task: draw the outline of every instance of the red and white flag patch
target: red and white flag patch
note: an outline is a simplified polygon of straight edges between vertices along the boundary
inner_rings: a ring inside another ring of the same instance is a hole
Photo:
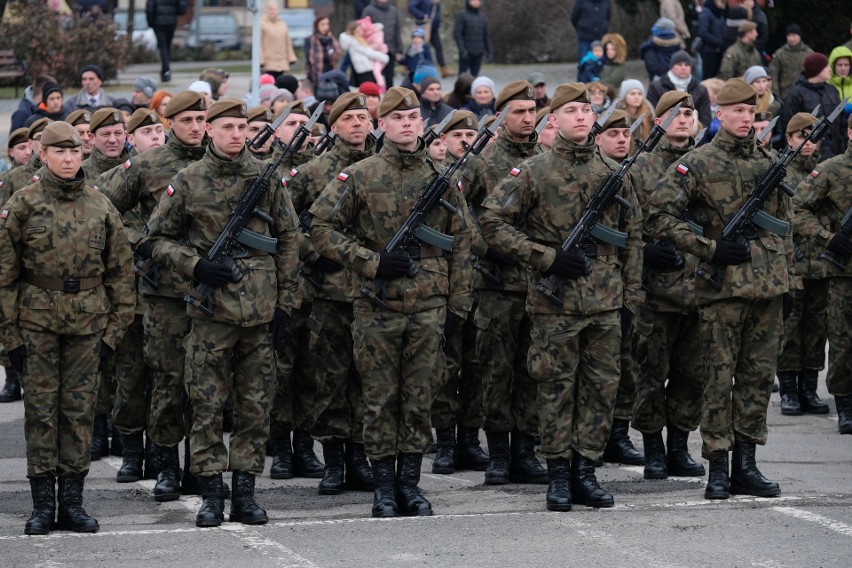
[[[521,172],[520,168],[516,167],[515,167],[510,170],[510,175],[514,176],[515,177],[519,176],[520,172]]]
[[[463,190],[463,186],[461,181],[459,180],[457,183],[457,188],[460,192],[461,191]]]
[[[286,187],[286,180],[283,176],[280,181],[282,187]]]
[[[290,177],[295,177],[299,172],[299,170],[298,169],[294,167],[289,172]]]
[[[131,165],[131,160],[128,159],[123,165],[124,169],[129,169],[129,168]]]
[[[172,196],[174,194],[175,190],[172,185],[169,185],[166,190],[167,194],[170,196]]]
[[[31,181],[34,182],[38,182],[40,179],[41,178],[37,175],[33,175],[31,178]]]
[[[337,175],[337,179],[343,182],[346,182],[349,178],[350,177],[348,173],[344,172],[340,172],[338,176]]]
[[[2,212],[0,212],[0,218],[5,219],[7,218],[9,214],[9,210],[7,209],[2,209]]]
[[[680,175],[685,175],[688,173],[689,169],[687,166],[681,163],[676,168],[677,173],[682,174]]]
[[[819,176],[820,174],[821,173],[817,170],[815,169],[810,172],[810,177],[815,178]]]

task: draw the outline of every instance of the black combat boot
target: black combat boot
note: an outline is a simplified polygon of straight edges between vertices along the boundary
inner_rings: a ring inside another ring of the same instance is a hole
[[[157,463],[155,449],[156,444],[153,441],[146,433],[145,440],[145,446],[144,453],[145,451],[144,466],[144,479],[149,480],[155,480],[159,472],[157,468]]]
[[[668,473],[666,458],[666,449],[663,444],[662,431],[650,434],[642,434],[643,438],[645,462],[644,470],[643,479],[667,479]]]
[[[109,455],[108,423],[106,414],[101,414],[94,417],[93,428],[93,432],[90,450],[90,461],[97,461]]]
[[[178,500],[181,494],[180,480],[181,474],[179,459],[179,451],[177,446],[166,448],[158,445],[156,448],[156,458],[158,462],[158,474],[156,483],[153,489],[154,500],[158,502],[172,501]]]
[[[804,369],[799,373],[798,384],[798,395],[802,412],[810,414],[829,414],[829,409],[828,404],[823,401],[817,394],[818,378],[818,371],[811,369]]]
[[[791,416],[797,416],[802,414],[802,410],[797,390],[797,372],[778,372],[779,389],[781,400],[781,414]]]
[[[848,396],[835,396],[835,401],[837,409],[838,419],[838,429],[840,434],[852,434],[852,395]]]
[[[299,477],[319,479],[323,477],[324,471],[324,465],[319,460],[314,452],[314,440],[307,431],[300,429],[296,429],[293,433],[293,471],[295,476]]]
[[[322,479],[319,483],[318,490],[320,495],[336,495],[342,493],[344,488],[344,445],[342,441],[338,440],[331,441],[322,443],[324,463],[324,475]]]
[[[568,459],[563,458],[547,459],[547,470],[549,483],[546,496],[546,502],[547,510],[564,512],[572,510],[572,501],[570,483],[570,464]]]
[[[181,495],[201,495],[201,489],[197,476],[191,473],[190,469],[191,461],[191,450],[189,437],[184,439],[184,464],[180,484]],[[226,484],[222,483],[224,487]]]
[[[231,505],[229,519],[230,522],[239,522],[249,525],[267,524],[268,520],[267,512],[257,504],[254,499],[255,485],[255,475],[242,471],[234,471],[232,476],[233,494],[231,501]]]
[[[481,447],[479,436],[479,428],[460,426],[458,428],[456,459],[456,469],[463,470],[486,471],[489,461],[489,456]]]
[[[116,475],[116,481],[119,483],[127,483],[139,481],[142,477],[144,449],[143,444],[143,434],[140,432],[124,436],[124,447],[122,464]],[[123,436],[117,433],[114,435]]]
[[[345,488],[349,490],[366,492],[373,491],[374,486],[374,482],[371,468],[366,455],[364,445],[350,441],[346,441],[344,446],[345,450],[344,456],[345,462]]]
[[[571,463],[571,492],[576,503],[598,508],[606,508],[614,506],[614,500],[612,496],[598,484],[595,473],[595,460],[589,459],[582,456],[575,452],[574,457]]]
[[[400,514],[407,516],[429,516],[433,514],[431,503],[423,496],[419,487],[420,473],[423,455],[419,454],[399,453],[397,461],[397,478],[396,482],[397,498]]]
[[[280,438],[271,439],[272,452],[273,458],[270,471],[270,479],[291,479],[294,477],[293,464],[293,456],[289,434],[288,432],[286,435]]]
[[[509,478],[511,482],[525,484],[547,484],[549,479],[548,471],[541,464],[535,454],[535,440],[534,436],[521,432],[515,428],[511,434],[511,456]]]
[[[372,517],[377,518],[397,517],[398,513],[398,508],[396,500],[395,471],[395,458],[391,456],[377,460],[372,461],[372,470],[374,481],[374,500],[372,508]]]
[[[615,463],[619,463],[627,465],[645,465],[645,456],[635,448],[632,443],[629,436],[629,421],[625,419],[613,419],[610,436],[606,447],[602,457],[605,462]]]
[[[781,492],[778,484],[765,478],[756,466],[756,444],[748,442],[735,441],[732,456],[730,483],[730,493],[750,495],[760,497],[777,497]]]
[[[688,452],[688,442],[689,432],[681,430],[673,425],[668,423],[667,428],[667,456],[668,474],[677,477],[702,477],[705,473],[705,469],[703,465],[695,461]]]
[[[510,462],[511,456],[509,442],[509,432],[486,432],[486,437],[488,445],[489,457],[489,463],[485,472],[484,481],[486,485],[504,485],[510,483]]]
[[[728,453],[726,452],[712,456],[709,461],[709,467],[708,482],[705,491],[705,499],[728,499],[730,494],[729,459]]]
[[[18,401],[22,399],[22,395],[19,375],[16,370],[11,367],[4,367],[6,375],[6,379],[4,387],[0,393],[0,403],[13,402]]]
[[[83,533],[93,533],[99,531],[99,525],[97,520],[86,513],[82,506],[82,494],[84,486],[84,478],[59,477],[58,490],[58,521],[57,525],[59,529]]]
[[[456,465],[456,451],[455,428],[451,426],[447,428],[436,428],[437,440],[437,450],[432,467],[432,473],[437,474],[454,474]]]
[[[224,520],[224,501],[222,497],[222,474],[218,473],[211,476],[198,476],[198,481],[201,488],[202,504],[196,516],[196,527],[213,527],[220,526]]]
[[[53,527],[56,511],[56,500],[55,477],[51,474],[46,476],[30,478],[31,493],[33,504],[33,511],[31,516],[27,521],[25,527],[25,535],[47,535]]]

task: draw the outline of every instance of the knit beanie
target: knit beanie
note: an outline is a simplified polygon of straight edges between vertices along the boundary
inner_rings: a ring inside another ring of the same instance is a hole
[[[651,31],[653,35],[662,39],[670,39],[675,37],[675,24],[670,18],[661,17],[652,25]]]
[[[619,98],[623,99],[628,92],[632,90],[637,89],[641,91],[644,97],[646,95],[646,91],[644,86],[639,80],[631,79],[627,79],[621,83],[619,94]]]
[[[748,67],[743,76],[743,80],[750,85],[754,83],[757,79],[762,78],[769,78],[768,74],[764,68],[759,65]]]
[[[422,82],[424,78],[431,77],[438,78],[439,76],[437,69],[433,66],[424,65],[417,68],[412,78],[413,84],[418,85]]]
[[[692,67],[693,64],[691,56],[684,50],[679,50],[672,55],[669,66],[670,69],[674,67],[677,63],[684,63]]]
[[[496,90],[495,84],[493,80],[485,76],[478,76],[472,83],[470,92],[472,96],[476,91],[479,87],[484,86],[489,87],[494,95]]]
[[[820,53],[816,52],[810,54],[804,58],[803,65],[803,72],[806,79],[809,79],[815,77],[827,67],[829,62],[827,57]]]

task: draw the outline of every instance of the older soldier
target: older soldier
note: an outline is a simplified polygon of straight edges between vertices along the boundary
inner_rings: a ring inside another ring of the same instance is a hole
[[[83,156],[83,160],[88,159],[93,150],[94,146],[93,142],[94,136],[91,131],[90,124],[92,116],[92,111],[85,109],[78,109],[68,114],[64,121],[74,126],[75,130],[81,138],[83,143],[82,148]]]
[[[16,191],[27,185],[37,182],[40,178],[42,173],[42,163],[40,155],[42,133],[45,127],[53,121],[47,118],[42,118],[30,125],[27,131],[27,137],[32,153],[27,163],[8,172],[0,186],[0,199],[3,203]]]
[[[723,227],[742,206],[760,175],[771,165],[770,155],[756,146],[753,126],[757,92],[741,79],[730,79],[717,96],[717,116],[722,126],[711,142],[684,156],[669,168],[649,200],[650,210],[645,231],[723,270],[721,289],[716,291],[702,278],[696,280],[696,292],[699,309],[701,343],[708,347],[704,349],[705,380],[704,403],[700,427],[703,441],[702,454],[710,463],[705,497],[709,499],[727,499],[731,493],[770,497],[780,494],[779,485],[763,476],[756,465],[755,446],[765,444],[767,436],[766,415],[780,347],[780,329],[782,325],[782,295],[796,284],[792,275],[792,240],[760,228],[757,237],[745,244],[720,239]],[[786,221],[791,218],[791,202],[778,191],[767,200],[764,211]],[[696,235],[683,219],[687,211],[692,219],[703,227],[704,236]],[[729,475],[729,453],[733,450],[733,464]]]
[[[379,154],[344,169],[327,185],[309,211],[313,214],[312,238],[318,253],[354,271],[360,279],[379,279],[386,283],[385,308],[374,304],[372,298],[360,297],[353,301],[353,335],[356,366],[361,375],[366,409],[363,433],[366,450],[372,462],[374,485],[373,517],[392,517],[398,514],[421,516],[432,514],[432,506],[418,488],[422,458],[430,443],[430,411],[434,374],[444,372],[445,362],[441,342],[450,339],[470,309],[470,229],[463,214],[452,214],[439,207],[429,212],[428,226],[454,237],[453,251],[446,255],[434,246],[411,247],[405,252],[388,253],[383,249],[408,216],[423,189],[437,174],[435,166],[427,158],[425,145],[418,135],[421,129],[419,100],[411,90],[397,87],[389,89],[379,107],[379,122],[386,138]],[[464,210],[465,200],[458,191],[448,191],[444,197],[453,207]]]
[[[828,297],[828,315],[829,367],[826,381],[829,392],[834,395],[838,414],[838,429],[841,434],[852,434],[852,379],[850,375],[852,348],[850,341],[849,327],[852,290],[852,263],[847,262],[852,255],[852,243],[846,233],[840,231],[840,221],[852,204],[852,186],[849,182],[852,171],[852,143],[843,154],[822,162],[798,188],[796,199],[796,231],[804,237],[812,239],[823,248],[830,273]],[[847,137],[852,140],[852,116],[847,123]]]
[[[561,242],[584,212],[585,205],[616,164],[600,157],[590,133],[595,118],[583,84],[571,83],[558,86],[550,104],[559,124],[559,133],[551,151],[517,164],[483,202],[482,232],[490,247],[531,267],[525,307],[532,321],[531,342],[528,358],[529,373],[538,382],[537,401],[541,442],[539,451],[547,460],[549,483],[546,500],[548,510],[570,511],[573,501],[593,507],[613,507],[613,497],[599,485],[595,476],[595,460],[601,456],[607,442],[619,379],[619,349],[622,329],[627,328],[642,299],[641,284],[641,211],[628,178],[618,193],[630,206],[620,208],[615,202],[604,211],[600,223],[627,233],[627,247],[622,249],[601,242],[587,248],[590,256],[561,250]],[[565,300],[560,307],[535,288],[540,279],[550,274],[565,279]]]
[[[34,509],[25,527],[25,534],[46,534],[53,528],[56,509],[55,479],[59,479],[58,528],[80,532],[96,532],[100,525],[82,509],[82,492],[90,464],[89,453],[93,412],[103,360],[115,350],[132,318],[134,302],[131,257],[119,214],[105,197],[87,187],[81,168],[81,140],[70,124],[59,122],[45,127],[40,155],[46,167],[43,179],[15,193],[0,212],[0,336],[14,368],[22,375],[25,392],[25,432],[27,443],[27,476],[30,480]]]

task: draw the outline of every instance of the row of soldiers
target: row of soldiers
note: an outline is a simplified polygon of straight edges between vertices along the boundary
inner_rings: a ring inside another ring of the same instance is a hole
[[[642,156],[598,221],[625,236],[621,244],[588,240],[580,253],[560,246],[602,183],[627,155],[631,132],[625,116],[613,112],[596,138],[590,135],[595,119],[583,84],[565,84],[556,89],[546,121],[558,134],[546,153],[537,146],[534,90],[525,80],[509,84],[496,99],[504,121],[495,142],[467,161],[441,206],[428,211],[428,227],[451,238],[443,248],[425,241],[390,251],[387,245],[444,166],[427,157],[416,94],[403,88],[391,88],[378,108],[382,150],[377,152],[364,96],[354,92],[338,99],[329,112],[333,146],[319,157],[299,144],[311,122],[304,104],[296,100],[276,126],[274,149],[248,150],[249,111],[243,102],[225,98],[207,107],[203,97],[187,90],[173,98],[165,111],[173,126],[165,144],[137,144],[138,156],[124,153],[124,123],[115,109],[99,109],[89,119],[95,147],[82,163],[82,138],[69,122],[43,125],[29,185],[14,192],[1,213],[0,332],[12,366],[24,375],[28,467],[35,509],[24,531],[42,535],[55,526],[55,477],[59,479],[59,527],[88,532],[99,527],[81,506],[96,404],[103,404],[102,376],[116,375],[114,422],[125,443],[119,482],[142,477],[143,431],[152,443],[156,501],[177,500],[188,478],[180,478],[178,443],[188,437],[186,468],[203,499],[195,524],[215,527],[224,520],[224,471],[233,471],[230,521],[265,523],[268,515],[254,500],[254,479],[263,472],[268,440],[275,477],[320,476],[319,493],[373,490],[373,516],[431,515],[432,506],[417,487],[434,425],[439,449],[432,471],[484,470],[486,483],[548,483],[547,508],[565,511],[575,502],[595,507],[613,506],[613,496],[596,482],[595,463],[608,452],[616,461],[643,460],[646,478],[705,474],[686,449],[688,434],[699,425],[710,466],[707,498],[726,498],[731,492],[774,497],[781,489],[757,470],[754,445],[766,442],[766,412],[781,341],[782,306],[797,307],[788,293],[803,287],[793,264],[793,239],[761,229],[744,245],[721,238],[721,231],[773,158],[754,143],[754,88],[735,78],[719,94],[721,130],[710,144],[694,150],[692,100],[685,93],[666,93],[656,108],[660,125],[672,114],[659,149]],[[810,172],[801,187],[800,233],[843,259],[852,245],[837,226],[845,203],[835,186],[849,153]],[[249,223],[241,253],[223,263],[207,257],[241,199],[271,163],[279,166]],[[836,397],[842,433],[850,431],[852,392],[844,375],[842,314],[828,314],[832,353],[828,388]],[[478,124],[470,113],[456,112],[440,134],[451,145],[447,162],[456,161],[477,136]],[[158,130],[158,115],[142,110],[129,121],[127,131]],[[717,292],[694,273],[708,262],[725,272]],[[792,203],[780,194],[767,201],[766,212],[791,221]],[[229,449],[223,443],[222,410],[230,397],[235,411]],[[630,420],[644,437],[645,456],[633,449],[626,432]],[[789,132],[791,144],[815,123],[804,114]],[[323,444],[324,467],[312,454],[312,435]],[[252,112],[252,124],[272,121],[267,111]],[[490,456],[480,448],[479,429],[485,429]],[[134,284],[133,263],[145,274]],[[547,468],[535,456],[536,437]],[[539,281],[560,283],[557,294]]]

